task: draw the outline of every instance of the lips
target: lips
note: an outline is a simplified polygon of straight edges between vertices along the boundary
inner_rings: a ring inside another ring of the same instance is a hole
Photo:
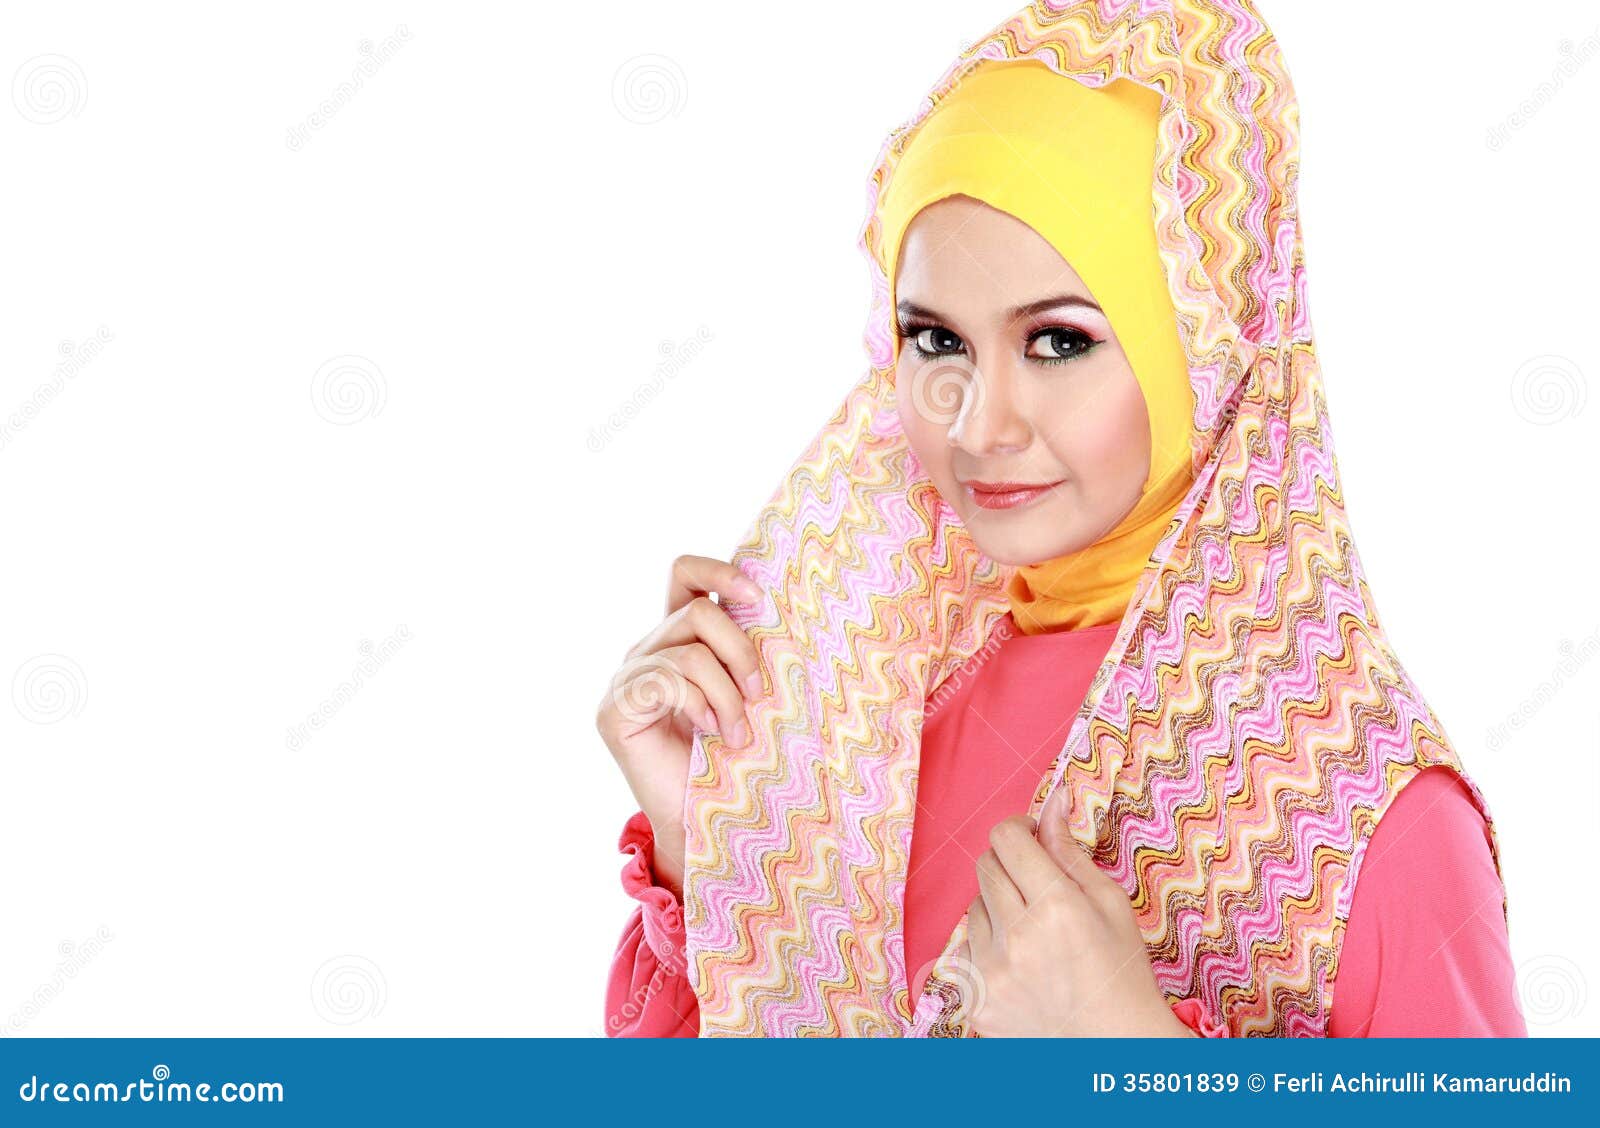
[[[970,481],[963,484],[968,495],[978,507],[997,510],[1011,509],[1030,504],[1042,498],[1059,485],[1062,480],[1042,483],[1014,482],[1010,481],[996,482]]]

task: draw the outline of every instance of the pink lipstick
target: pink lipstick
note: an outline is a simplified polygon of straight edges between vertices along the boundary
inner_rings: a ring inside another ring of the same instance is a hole
[[[1063,479],[1054,482],[1036,483],[1005,481],[998,482],[968,481],[963,483],[968,495],[976,505],[986,509],[1012,509],[1027,505],[1041,498],[1054,488],[1062,484]]]

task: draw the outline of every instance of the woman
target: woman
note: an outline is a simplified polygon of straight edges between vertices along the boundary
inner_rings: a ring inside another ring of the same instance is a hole
[[[1157,0],[1139,5],[1035,3],[960,57],[880,157],[863,245],[873,269],[870,366],[758,516],[730,563],[685,556],[675,565],[666,620],[631,650],[597,722],[641,806],[622,834],[625,887],[641,902],[620,941],[607,998],[608,1034],[1367,1036],[1386,1034],[1520,1034],[1495,833],[1486,802],[1384,637],[1346,521],[1309,323],[1295,206],[1296,104],[1274,40],[1252,7],[1239,0]]]

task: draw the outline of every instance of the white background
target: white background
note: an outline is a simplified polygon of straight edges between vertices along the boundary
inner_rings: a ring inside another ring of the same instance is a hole
[[[178,6],[8,5],[0,22],[4,272],[0,274],[0,581],[0,1030],[44,1035],[599,1034],[609,959],[628,915],[615,839],[634,805],[592,722],[621,654],[660,617],[668,562],[680,551],[723,556],[862,367],[868,272],[857,243],[874,157],[959,50],[1013,12],[1016,3],[897,1],[807,7],[750,4]],[[1595,148],[1600,59],[1562,67],[1600,42],[1595,6],[1576,0],[1383,8],[1261,0],[1294,74],[1303,113],[1303,210],[1312,309],[1353,525],[1390,636],[1488,795],[1502,838],[1514,948],[1533,1034],[1600,1033],[1593,845],[1600,816],[1600,615],[1595,606],[1596,297]],[[402,625],[410,637],[298,748],[287,736]],[[348,400],[315,396],[319,368],[358,357]],[[387,37],[398,46],[342,105],[336,90]],[[54,103],[17,82],[32,69],[64,75]],[[665,378],[657,365],[705,329],[704,347]]]

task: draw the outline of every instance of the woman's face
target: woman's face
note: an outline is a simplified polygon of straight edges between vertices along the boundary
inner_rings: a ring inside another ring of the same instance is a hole
[[[1003,564],[1034,564],[1089,546],[1116,526],[1140,498],[1150,463],[1150,428],[1143,395],[1120,343],[1084,283],[1048,241],[1015,217],[968,197],[954,195],[929,206],[914,216],[903,241],[896,281],[899,356],[895,370],[898,412],[913,450],[930,478],[986,554]]]

